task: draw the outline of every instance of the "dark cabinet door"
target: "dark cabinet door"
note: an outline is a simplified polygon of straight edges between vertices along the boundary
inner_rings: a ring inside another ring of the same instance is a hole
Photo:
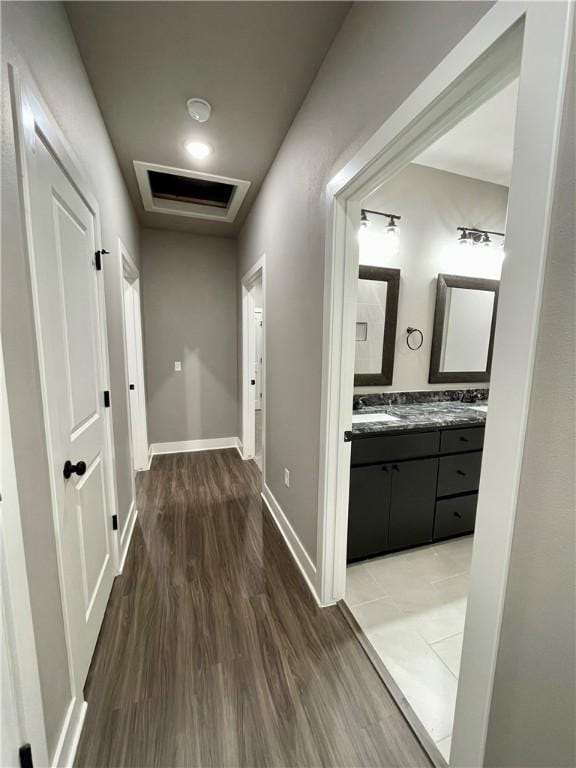
[[[438,469],[438,459],[432,458],[395,464],[391,466],[391,476],[392,480],[388,544],[390,549],[399,549],[432,542],[436,493],[436,485]]]
[[[353,468],[351,472],[348,529],[348,541],[347,556],[348,562],[379,554],[387,550],[391,483],[391,467],[384,465]]]

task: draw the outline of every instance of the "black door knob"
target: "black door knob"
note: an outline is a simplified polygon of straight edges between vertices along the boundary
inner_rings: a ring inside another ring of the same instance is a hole
[[[75,473],[80,476],[84,475],[86,471],[86,464],[83,460],[74,465],[71,461],[67,460],[64,465],[63,474],[65,479],[69,479],[73,473]]]

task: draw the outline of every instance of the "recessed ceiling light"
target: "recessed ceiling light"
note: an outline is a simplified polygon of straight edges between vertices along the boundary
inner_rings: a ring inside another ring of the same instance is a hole
[[[196,159],[204,159],[210,155],[213,151],[212,147],[208,144],[203,142],[195,141],[191,141],[186,144],[186,149],[189,154]]]

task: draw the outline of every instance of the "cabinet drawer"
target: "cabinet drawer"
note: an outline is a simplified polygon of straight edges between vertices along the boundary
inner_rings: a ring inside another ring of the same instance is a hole
[[[437,496],[443,496],[474,491],[478,491],[482,457],[482,451],[473,453],[441,457],[438,477]]]
[[[381,435],[353,440],[351,450],[351,466],[373,463],[415,458],[437,454],[439,449],[440,439],[439,430],[429,432],[395,435]]]
[[[467,428],[441,431],[440,453],[450,453],[479,450],[483,449],[484,435],[484,427]]]
[[[465,496],[447,499],[437,501],[434,528],[434,539],[440,539],[472,532],[474,529],[477,501],[477,494],[474,494]]]

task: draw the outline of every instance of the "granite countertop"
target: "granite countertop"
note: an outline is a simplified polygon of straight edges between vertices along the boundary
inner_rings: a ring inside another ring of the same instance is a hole
[[[353,418],[361,417],[362,421],[352,423],[352,431],[348,434],[349,440],[379,434],[391,434],[408,431],[423,431],[427,429],[436,429],[460,426],[482,426],[486,419],[486,410],[479,410],[480,407],[486,409],[486,403],[469,403],[449,401],[445,402],[433,402],[402,404],[395,404],[361,407],[353,412]],[[396,419],[388,421],[377,421],[378,414],[386,414]],[[373,413],[375,420],[368,419]]]

